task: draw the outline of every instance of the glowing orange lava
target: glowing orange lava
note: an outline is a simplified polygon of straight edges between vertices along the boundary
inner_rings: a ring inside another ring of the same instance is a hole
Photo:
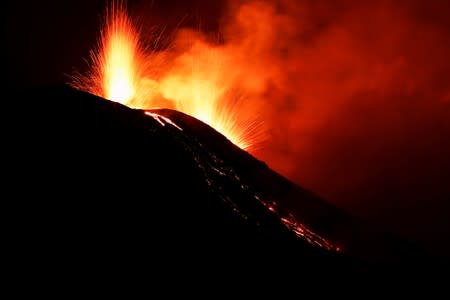
[[[105,35],[102,41],[102,46],[103,50],[100,54],[100,63],[99,67],[101,68],[103,83],[103,93],[105,98],[126,104],[135,97],[137,84],[136,85],[137,76],[139,48],[139,37],[137,33],[134,29],[131,22],[123,10],[113,9],[107,23]]]
[[[126,12],[125,7],[121,4],[113,3],[108,11],[98,48],[91,53],[91,71],[87,76],[77,75],[73,78],[72,85],[77,88],[126,105],[134,108],[149,109],[161,107],[158,101],[164,100],[166,105],[195,117],[213,127],[242,149],[249,150],[261,142],[264,136],[261,130],[261,123],[257,121],[256,115],[243,106],[245,103],[242,96],[233,95],[233,88],[223,67],[223,56],[220,51],[204,43],[194,43],[190,49],[169,62],[169,57],[164,63],[163,75],[158,78],[152,77],[157,66],[161,68],[161,64],[152,65],[153,55],[145,55],[140,43],[140,36]]]
[[[91,52],[91,70],[86,76],[78,74],[73,77],[72,84],[74,87],[123,104],[128,105],[136,97],[140,73],[142,55],[142,51],[140,47],[139,35],[128,16],[124,7],[121,2],[117,3],[113,2],[107,12],[101,36],[97,48]]]

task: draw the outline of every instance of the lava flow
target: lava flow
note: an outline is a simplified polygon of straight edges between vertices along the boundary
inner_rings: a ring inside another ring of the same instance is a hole
[[[91,71],[86,75],[77,74],[72,80],[72,86],[110,100],[115,101],[134,108],[147,109],[164,107],[173,108],[195,117],[213,127],[242,149],[251,150],[264,139],[264,134],[255,112],[245,107],[245,97],[234,90],[229,81],[225,80],[226,75],[223,68],[223,57],[220,50],[204,43],[194,43],[188,52],[173,59],[166,57],[164,63],[165,71],[157,70],[161,65],[153,61],[156,53],[146,54],[140,42],[140,34],[129,17],[125,7],[122,2],[114,2],[107,12],[100,40],[96,49],[91,52]],[[154,75],[159,73],[163,73],[158,77]]]

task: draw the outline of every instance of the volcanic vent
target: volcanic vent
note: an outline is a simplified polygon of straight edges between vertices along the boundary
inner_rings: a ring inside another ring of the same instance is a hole
[[[249,105],[244,92],[238,89],[229,67],[230,59],[221,48],[201,40],[196,39],[174,51],[149,51],[142,46],[142,37],[136,26],[127,13],[127,9],[123,2],[112,1],[107,11],[97,47],[91,52],[90,71],[86,74],[77,74],[71,78],[71,85],[76,88],[134,108],[149,109],[161,107],[172,108],[190,115],[208,124],[223,134],[242,149],[251,150],[259,145],[264,139],[265,133],[258,117],[258,108],[255,104]]]

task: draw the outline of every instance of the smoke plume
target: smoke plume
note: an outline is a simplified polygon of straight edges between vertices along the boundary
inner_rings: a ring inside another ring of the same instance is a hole
[[[162,76],[162,83],[178,74],[186,74],[194,58],[207,79],[211,74],[224,90],[237,89],[244,95],[245,109],[241,114],[259,114],[267,132],[266,141],[253,154],[287,177],[317,193],[337,205],[372,220],[384,220],[382,225],[392,231],[405,234],[414,238],[427,239],[427,233],[443,230],[429,239],[436,243],[449,233],[448,215],[435,207],[444,207],[450,196],[449,178],[450,162],[450,83],[450,23],[445,13],[450,7],[447,1],[410,1],[406,4],[398,1],[279,1],[232,1],[221,7],[221,17],[218,26],[220,34],[202,33],[199,28],[176,30],[172,46],[164,55],[171,55],[170,66]],[[211,66],[211,58],[219,63],[208,68],[201,64]],[[419,222],[420,218],[435,221],[427,223]]]

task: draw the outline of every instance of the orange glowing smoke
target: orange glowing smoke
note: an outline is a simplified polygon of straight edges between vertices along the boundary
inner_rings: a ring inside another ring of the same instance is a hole
[[[78,74],[73,78],[72,85],[77,88],[97,95],[135,108],[146,109],[157,108],[161,106],[161,101],[166,107],[173,108],[195,117],[211,126],[223,134],[236,145],[245,150],[250,150],[260,143],[264,138],[264,134],[256,116],[256,111],[249,110],[245,105],[245,97],[233,89],[232,80],[227,80],[224,65],[226,58],[221,51],[206,43],[198,42],[193,43],[188,51],[174,58],[163,52],[159,56],[166,62],[157,64],[153,61],[158,55],[154,53],[147,55],[141,46],[139,33],[126,12],[126,8],[121,4],[113,3],[107,14],[99,45],[91,54],[91,72],[86,76]],[[164,70],[157,69],[164,65]],[[153,74],[160,74],[158,78]]]

